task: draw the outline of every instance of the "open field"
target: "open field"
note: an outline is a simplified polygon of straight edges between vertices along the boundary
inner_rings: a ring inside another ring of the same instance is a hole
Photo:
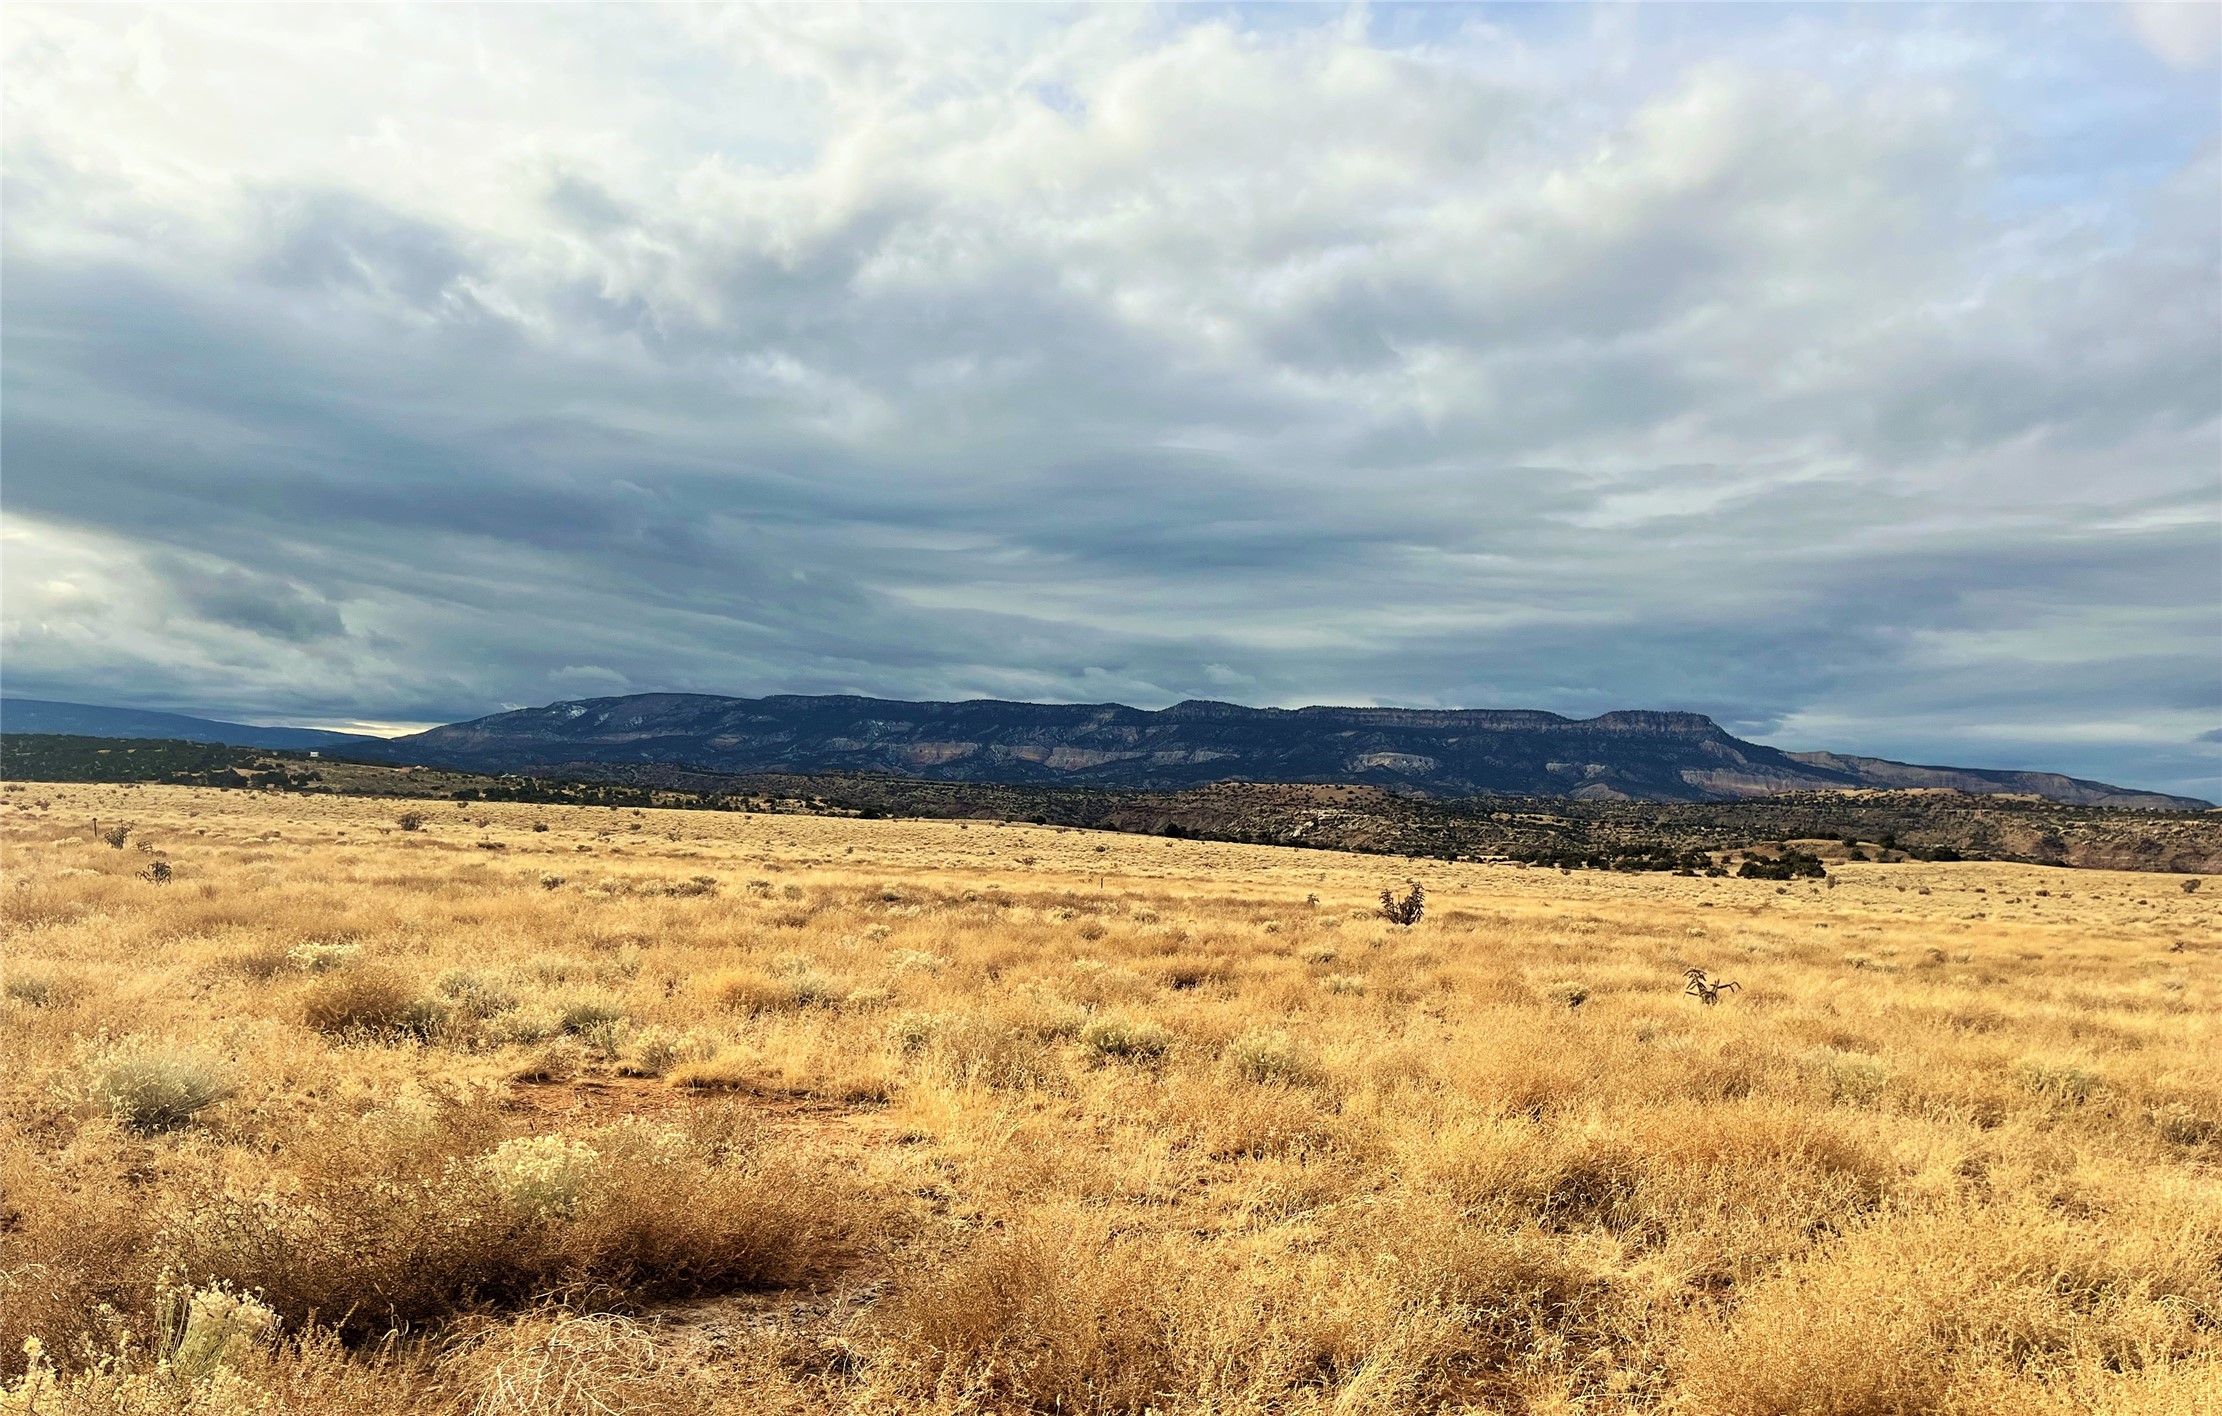
[[[850,817],[998,821],[1437,859],[1632,870],[1734,870],[1754,852],[1771,859],[1790,840],[1831,861],[1977,860],[2177,874],[2222,873],[2222,813],[2080,806],[2023,795],[1972,796],[1944,790],[1806,791],[1730,801],[1676,802],[1501,797],[1418,798],[1372,786],[1227,782],[1172,792],[920,780],[870,774],[719,774],[665,762],[573,763],[547,777],[496,776],[192,742],[0,733],[0,772],[17,782],[207,786],[553,806],[674,807]]]
[[[1830,884],[1552,872],[1008,825],[394,801],[175,788],[35,784],[0,798],[6,944],[0,1019],[0,1360],[8,1410],[590,1413],[990,1411],[1963,1413],[2222,1411],[2222,882],[1995,864],[1838,865]],[[1377,893],[1418,879],[1429,899],[1411,929],[1376,917]],[[1681,993],[1689,966],[1741,982],[1716,1008]]]

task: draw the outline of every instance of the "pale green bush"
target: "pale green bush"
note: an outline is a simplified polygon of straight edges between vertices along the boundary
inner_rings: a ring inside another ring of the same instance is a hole
[[[484,1158],[482,1166],[505,1202],[516,1212],[534,1219],[567,1219],[576,1214],[596,1171],[600,1156],[592,1146],[555,1135],[519,1137],[505,1142]]]
[[[294,946],[286,951],[286,957],[297,968],[305,972],[321,973],[354,961],[362,952],[358,944],[311,940]]]
[[[2016,1078],[2026,1090],[2067,1105],[2078,1105],[2090,1099],[2101,1081],[2095,1072],[2074,1063],[2048,1059],[2025,1059],[2015,1067]]]
[[[168,1344],[168,1366],[173,1373],[190,1378],[205,1378],[269,1345],[278,1332],[278,1314],[257,1299],[218,1282],[196,1291],[166,1287],[158,1295],[158,1324]]]
[[[434,991],[449,1002],[459,1013],[475,1019],[488,1019],[513,1010],[519,1004],[516,995],[485,974],[469,969],[451,969],[444,972],[435,980]]]
[[[140,1134],[158,1134],[188,1125],[198,1113],[226,1096],[231,1090],[220,1062],[203,1051],[159,1042],[133,1041],[95,1053],[78,1070],[71,1088],[85,1109],[109,1115],[127,1129]]]
[[[560,1030],[575,1035],[585,1034],[597,1028],[623,1021],[623,1010],[610,999],[591,996],[579,996],[562,999],[554,1004]]]
[[[488,1021],[484,1030],[487,1041],[497,1046],[506,1044],[527,1045],[538,1043],[561,1033],[561,1017],[552,1009],[537,1006],[511,1010]]]
[[[1171,1035],[1163,1027],[1153,1022],[1132,1020],[1118,1017],[1100,1017],[1090,1021],[1080,1029],[1079,1040],[1081,1045],[1094,1059],[1149,1061],[1162,1056],[1170,1047]]]
[[[887,1040],[896,1051],[906,1054],[914,1054],[923,1051],[951,1022],[949,1016],[938,1012],[903,1012],[889,1021],[886,1031]]]
[[[674,1067],[688,1062],[707,1061],[717,1053],[715,1042],[695,1032],[681,1033],[659,1026],[643,1030],[632,1039],[630,1059],[625,1070],[637,1075],[662,1077]]]
[[[78,996],[80,989],[73,981],[62,979],[50,974],[11,971],[4,985],[5,996],[28,1007],[41,1008],[52,1007],[69,1002]]]
[[[1262,1084],[1303,1084],[1318,1080],[1317,1065],[1299,1044],[1285,1033],[1253,1031],[1244,1034],[1227,1044],[1222,1055],[1229,1068],[1245,1080]]]
[[[1802,1054],[1801,1063],[1816,1073],[1827,1088],[1832,1101],[1857,1105],[1872,1101],[1883,1093],[1890,1078],[1890,1069],[1880,1058],[1830,1047],[1820,1047]]]
[[[613,1018],[595,1022],[579,1030],[576,1034],[589,1056],[600,1062],[615,1062],[625,1051],[634,1031],[631,1024],[623,1018]]]
[[[406,1005],[401,1015],[399,1030],[424,1040],[431,1041],[447,1036],[455,1019],[455,1010],[444,1000],[430,996],[420,996]]]
[[[519,1079],[555,1083],[566,1082],[577,1076],[585,1061],[585,1049],[578,1039],[566,1034],[557,1033],[544,1042],[517,1075]]]

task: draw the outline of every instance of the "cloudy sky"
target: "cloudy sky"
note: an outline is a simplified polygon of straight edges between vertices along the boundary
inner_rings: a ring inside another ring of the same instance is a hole
[[[2222,796],[2222,187],[2214,6],[707,9],[8,7],[4,17],[4,690],[280,722],[435,722],[555,699],[655,690],[1035,699],[1697,709],[1761,741],[1961,764],[2042,768]]]

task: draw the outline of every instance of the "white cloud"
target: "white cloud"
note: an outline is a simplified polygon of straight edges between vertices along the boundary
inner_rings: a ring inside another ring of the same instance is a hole
[[[1143,9],[107,9],[15,7],[5,30],[7,512],[41,547],[7,582],[11,678],[115,693],[128,686],[410,719],[623,687],[1163,698],[1239,688],[1254,698],[1710,707],[1748,722],[1859,721],[1881,734],[1904,686],[2005,727],[2179,713],[2217,686],[2191,645],[2216,619],[2214,585],[2187,573],[2213,545],[2222,315],[2214,109],[2201,80],[2107,70],[2102,11],[1600,13],[1596,26],[1428,9],[1377,22],[1287,11],[1269,28]],[[1951,644],[2033,667],[2008,702],[1953,665]],[[2081,619],[2039,611],[2047,585],[2088,597]]]
[[[2207,0],[2136,0],[2125,7],[2136,33],[2152,52],[2173,67],[2187,70],[2214,67],[2222,58],[2222,6]]]

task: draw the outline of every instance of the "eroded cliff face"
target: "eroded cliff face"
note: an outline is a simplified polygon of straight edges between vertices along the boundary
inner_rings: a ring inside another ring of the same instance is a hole
[[[1949,773],[1961,791],[2033,791],[2091,805],[2184,802],[2045,774],[1988,773],[1819,754],[1790,754],[1735,738],[1701,714],[1624,710],[1581,721],[1533,710],[1261,709],[1197,700],[1154,711],[1117,705],[1048,705],[985,700],[949,703],[796,696],[743,699],[703,695],[655,694],[554,703],[439,728],[391,743],[389,756],[484,771],[514,771],[580,761],[681,763],[721,772],[871,772],[947,781],[1175,790],[1223,781],[1360,784],[1427,796],[1534,795],[1596,800],[1707,801],[1777,793],[1933,783],[1881,779],[1889,773]]]

